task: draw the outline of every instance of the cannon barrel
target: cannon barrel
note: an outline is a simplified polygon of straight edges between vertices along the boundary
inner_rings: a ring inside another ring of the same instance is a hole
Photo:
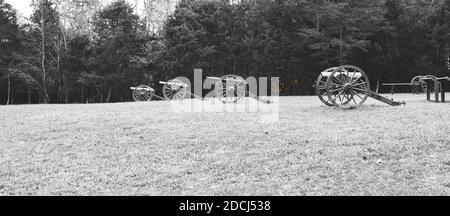
[[[170,81],[168,82],[160,81],[159,84],[166,85],[179,86],[187,88],[189,87],[189,85],[185,83],[171,82]]]
[[[218,81],[216,82],[223,81],[230,81],[230,82],[234,81],[246,83],[244,82],[246,81],[242,78],[238,76],[232,75],[228,75],[220,78],[216,77],[206,77],[206,79],[211,80]]]
[[[131,90],[142,91],[156,91],[152,88],[148,87],[130,87]]]

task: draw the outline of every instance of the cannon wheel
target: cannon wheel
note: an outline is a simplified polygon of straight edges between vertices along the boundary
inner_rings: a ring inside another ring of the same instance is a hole
[[[152,100],[154,94],[154,90],[150,87],[145,85],[140,85],[133,90],[133,99],[137,102],[147,102]]]
[[[316,94],[323,103],[328,106],[334,106],[334,105],[329,98],[327,94],[326,88],[326,84],[328,77],[324,77],[321,73],[317,79],[315,87],[316,93]],[[325,72],[332,72],[332,71],[337,68],[332,68],[325,70]]]
[[[184,83],[181,81],[177,79],[175,79],[168,81],[163,87],[163,95],[166,100],[182,100],[186,97],[187,93],[187,89]]]
[[[337,107],[346,108],[353,108],[357,107],[361,105],[366,101],[370,94],[370,85],[369,80],[367,76],[363,70],[355,66],[348,65],[344,65],[339,67],[334,70],[328,78],[326,84],[326,89],[327,95],[332,103]]]
[[[411,94],[419,94],[423,93],[423,87],[422,87],[419,85],[413,85],[412,88],[411,92],[413,93]]]
[[[422,80],[427,76],[417,76],[412,79],[411,84],[414,84],[413,89],[413,93],[417,93],[416,94],[420,93],[419,89],[421,89],[423,93],[426,93],[428,88],[428,86],[426,82]]]
[[[227,75],[220,78],[220,81],[217,82],[215,87],[217,96],[222,103],[236,103],[246,96],[246,83],[244,79],[242,77],[234,75]]]

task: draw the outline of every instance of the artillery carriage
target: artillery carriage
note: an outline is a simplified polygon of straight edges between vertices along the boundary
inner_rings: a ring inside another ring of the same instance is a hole
[[[191,98],[203,99],[203,97],[193,94],[188,90],[190,86],[187,84],[177,79],[175,79],[165,82],[158,82],[163,85],[162,92],[164,96],[159,96],[155,94],[156,90],[150,87],[145,85],[141,85],[137,87],[131,87],[131,90],[133,90],[133,99],[137,102],[143,102],[150,101],[154,98],[167,101],[182,100],[186,98],[186,97]],[[214,89],[216,97],[221,101],[226,104],[233,103],[237,103],[247,96],[254,98],[261,102],[266,103],[271,103],[271,101],[259,97],[247,91],[247,86],[248,84],[242,77],[234,75],[227,75],[222,77],[207,77],[208,81],[209,80],[215,81],[215,89]]]
[[[146,85],[141,85],[136,87],[132,87],[129,89],[133,90],[133,99],[137,102],[142,102],[151,101],[154,97],[163,100],[181,100],[185,98],[187,94],[188,85],[177,79],[166,82],[160,82],[163,86],[162,91],[164,93],[162,97],[155,94],[156,90]]]
[[[434,92],[434,102],[445,102],[446,100],[445,95],[446,97],[446,91],[445,87],[444,82],[450,82],[450,77],[437,77],[433,75],[421,75],[413,78],[410,83],[385,83],[382,85],[392,87],[391,93],[394,94],[394,86],[412,86],[412,93],[419,93],[421,92],[426,93],[427,99],[428,101],[432,101],[431,97],[431,93]]]
[[[355,66],[349,65],[345,65],[343,66],[330,68],[322,72],[317,79],[315,87],[316,89],[316,94],[323,103],[328,106],[334,106],[344,108],[352,108],[357,107],[365,103],[365,102],[369,97],[392,106],[397,106],[407,104],[404,102],[398,102],[382,96],[377,93],[370,90],[370,82],[365,72],[361,69]]]

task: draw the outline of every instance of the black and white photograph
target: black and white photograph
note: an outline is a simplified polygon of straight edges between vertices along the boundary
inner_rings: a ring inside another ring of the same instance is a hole
[[[181,214],[233,212],[268,214],[277,207],[268,197],[450,196],[450,94],[450,14],[450,0],[0,0],[0,196],[5,197],[137,197],[255,197],[246,199],[226,200],[220,203],[200,202],[187,198],[173,206]]]

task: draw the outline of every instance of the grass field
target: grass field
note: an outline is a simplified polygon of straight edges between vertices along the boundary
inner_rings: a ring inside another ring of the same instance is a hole
[[[392,107],[369,99],[363,107],[353,110],[343,110],[326,107],[315,97],[280,97],[280,114],[278,123],[263,124],[258,121],[258,113],[173,113],[168,102],[73,105],[32,105],[0,107],[0,195],[450,195],[450,104],[427,103],[424,95],[405,95],[394,95],[394,98],[408,101],[407,106]]]

